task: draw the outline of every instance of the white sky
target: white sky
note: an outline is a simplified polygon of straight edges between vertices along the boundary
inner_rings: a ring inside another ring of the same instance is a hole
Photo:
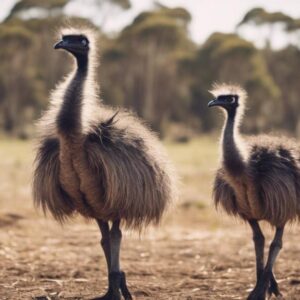
[[[193,17],[190,27],[190,33],[194,41],[201,43],[212,33],[217,31],[222,32],[233,32],[235,27],[245,14],[249,10],[254,7],[262,7],[269,11],[273,12],[278,10],[288,14],[294,17],[300,18],[300,0],[160,0],[159,2],[171,7],[180,6],[187,8]],[[99,21],[102,17],[92,7],[89,0],[73,0],[73,3],[69,4],[66,9],[67,13],[80,15],[93,18],[100,24],[104,24],[105,31],[112,32],[117,31],[131,22],[134,17],[142,11],[153,7],[154,0],[131,0],[132,4],[132,8],[128,11],[123,11],[117,10],[109,13],[109,17],[105,12],[105,8],[103,8],[104,14],[106,18]],[[261,30],[260,32],[248,30],[243,30],[242,33],[247,38],[259,44],[261,40],[268,32],[267,30]],[[9,10],[16,0],[0,0],[0,20],[6,16]],[[280,46],[284,41],[284,35],[278,30],[275,35],[275,46]]]

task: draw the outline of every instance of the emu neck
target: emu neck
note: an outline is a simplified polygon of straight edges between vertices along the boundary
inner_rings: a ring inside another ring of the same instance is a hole
[[[230,175],[234,176],[238,176],[242,175],[245,167],[244,159],[237,143],[238,128],[236,122],[236,109],[231,111],[227,111],[227,117],[226,122],[223,133],[223,139],[222,143],[223,151],[223,163],[226,170]]]
[[[67,88],[63,97],[63,103],[57,118],[57,125],[59,133],[65,136],[80,134],[81,132],[81,112],[82,108],[83,94],[84,84],[86,80],[88,72],[88,56],[76,56],[77,68],[75,73]]]

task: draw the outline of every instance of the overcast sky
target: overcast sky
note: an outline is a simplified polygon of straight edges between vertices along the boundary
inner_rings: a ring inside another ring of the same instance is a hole
[[[193,39],[198,43],[202,42],[212,33],[216,31],[223,32],[233,32],[237,23],[239,22],[247,11],[254,7],[262,7],[269,11],[282,11],[294,17],[300,18],[300,0],[160,0],[159,2],[171,7],[180,6],[187,8],[193,17],[190,27],[190,33]],[[117,31],[126,25],[130,23],[135,16],[142,11],[153,7],[154,0],[131,0],[132,7],[129,11],[121,12],[117,11],[111,14],[111,17],[107,17],[104,24],[106,31]],[[73,0],[73,3],[69,4],[66,9],[66,13],[79,14],[99,20],[99,13],[95,14],[95,10],[89,5],[89,0]],[[4,18],[16,0],[0,0],[0,20]],[[248,38],[253,40],[257,39],[256,33],[246,32]],[[279,32],[276,36],[278,44],[282,42],[282,37]]]

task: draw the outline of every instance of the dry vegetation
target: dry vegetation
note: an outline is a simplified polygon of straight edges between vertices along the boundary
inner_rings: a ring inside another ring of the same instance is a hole
[[[182,178],[182,196],[180,201],[167,217],[160,228],[151,228],[140,237],[132,232],[125,235],[122,255],[124,269],[127,270],[129,285],[136,299],[202,299],[244,299],[253,286],[254,278],[254,253],[248,227],[221,214],[214,213],[210,199],[212,175],[216,166],[218,147],[216,143],[217,138],[202,137],[185,144],[177,144],[167,143],[169,153],[176,163]],[[45,218],[33,210],[30,193],[31,170],[34,147],[32,143],[13,140],[0,141],[0,299],[89,299],[103,293],[106,287],[105,261],[99,245],[99,234],[95,224],[78,219],[62,227],[49,218]],[[287,229],[284,245],[284,250],[280,255],[276,269],[282,290],[287,299],[299,300],[300,286],[300,267],[299,263],[300,251],[299,237],[300,229],[295,226]],[[272,232],[265,226],[269,239]]]

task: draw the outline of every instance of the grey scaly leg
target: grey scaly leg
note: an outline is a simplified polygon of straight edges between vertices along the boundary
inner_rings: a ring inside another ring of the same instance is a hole
[[[108,273],[108,277],[109,277],[110,269],[111,253],[110,246],[110,231],[108,222],[103,221],[101,220],[97,220],[97,223],[101,232],[102,237],[100,243],[102,248],[105,255],[107,266]],[[109,287],[107,292],[104,296],[95,298],[92,300],[107,300],[114,299],[113,296],[113,292],[111,288],[110,282],[109,278],[108,283]]]
[[[264,268],[264,251],[265,239],[263,234],[257,221],[255,220],[250,220],[249,223],[252,229],[253,235],[253,239],[255,247],[256,260],[256,264],[257,282],[258,282],[263,272]]]
[[[267,290],[268,290],[271,281],[271,286],[272,288],[272,283],[274,286],[274,280],[278,291],[278,286],[275,280],[272,270],[277,257],[282,247],[282,239],[284,230],[284,226],[276,229],[275,237],[274,238],[272,242],[270,247],[269,254],[266,266],[261,274],[258,282],[255,288],[250,294],[248,297],[248,300],[265,300]],[[278,292],[280,295],[279,291]],[[273,283],[272,282],[273,279]]]
[[[119,220],[114,222],[113,223],[110,233],[111,251],[111,268],[110,273],[113,279],[118,283],[125,300],[132,300],[132,297],[128,289],[126,282],[126,278],[125,274],[120,268],[120,250],[122,237],[122,233],[120,229],[120,222]]]
[[[120,270],[120,250],[122,237],[122,233],[120,229],[120,221],[114,221],[110,230],[108,222],[97,220],[102,236],[101,243],[106,259],[108,271],[109,284],[109,288],[107,293],[103,297],[94,298],[94,300],[120,300],[121,298],[120,289],[125,300],[132,300],[131,295],[127,287],[125,273]]]
[[[265,239],[258,222],[257,220],[250,220],[249,223],[252,229],[253,235],[253,239],[255,247],[256,259],[257,283],[258,282],[259,282],[261,276],[262,276],[264,269],[264,251]],[[271,296],[272,292],[276,297],[280,295],[281,295],[274,275],[272,271],[270,282],[270,286],[268,292]]]

